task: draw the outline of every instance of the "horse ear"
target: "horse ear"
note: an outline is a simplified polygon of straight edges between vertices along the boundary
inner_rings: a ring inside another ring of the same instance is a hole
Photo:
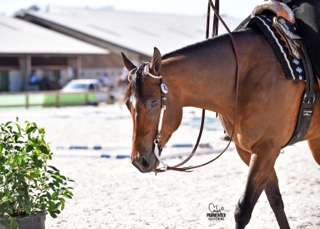
[[[129,71],[137,67],[126,57],[124,53],[121,52],[123,60],[123,62],[125,66]]]
[[[160,51],[155,47],[154,46],[154,51],[150,66],[150,67],[153,72],[158,74],[160,72],[161,66],[161,62],[162,60]]]

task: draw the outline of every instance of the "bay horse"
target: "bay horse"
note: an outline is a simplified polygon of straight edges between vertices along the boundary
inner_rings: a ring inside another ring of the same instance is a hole
[[[145,63],[137,67],[123,54],[124,63],[129,72],[130,83],[127,90],[126,103],[133,120],[133,138],[131,158],[133,164],[141,173],[156,171],[159,161],[154,152],[157,144],[160,152],[172,134],[179,126],[182,119],[183,107],[191,106],[217,112],[225,130],[230,136],[234,126],[233,140],[240,158],[247,164],[249,168],[247,180],[244,191],[235,209],[235,215],[236,229],[244,228],[249,223],[253,209],[260,195],[264,190],[281,229],[290,227],[284,210],[284,206],[280,192],[276,172],[274,168],[275,162],[282,148],[286,146],[294,131],[298,117],[301,100],[305,87],[305,82],[289,80],[285,78],[284,72],[273,51],[264,37],[256,29],[249,28],[233,33],[238,48],[241,65],[237,98],[237,107],[235,107],[236,89],[236,61],[229,37],[224,35],[188,46],[162,56],[156,47],[150,63]],[[320,100],[316,104],[312,121],[307,133],[302,140],[307,140],[314,159],[320,166],[320,132],[319,128],[320,116]],[[156,144],[154,140],[157,136],[162,103],[160,81],[167,85],[166,104],[166,110],[163,116],[160,141]],[[233,114],[236,108],[236,122]]]

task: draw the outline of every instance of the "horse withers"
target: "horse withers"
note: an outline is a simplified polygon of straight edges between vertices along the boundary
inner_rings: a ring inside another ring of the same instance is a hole
[[[302,81],[286,80],[281,66],[268,43],[262,35],[252,28],[233,33],[238,47],[241,64],[240,78],[236,79],[236,61],[229,37],[225,35],[186,47],[162,56],[156,47],[150,63],[145,63],[138,67],[133,64],[123,55],[124,63],[129,71],[130,84],[127,91],[126,102],[133,119],[133,140],[131,158],[133,164],[140,172],[151,172],[156,170],[160,162],[154,152],[160,152],[172,134],[179,126],[181,122],[183,107],[190,106],[218,112],[220,120],[226,131],[230,134],[234,128],[233,140],[240,157],[250,167],[244,192],[236,207],[235,214],[236,228],[244,228],[249,222],[254,207],[260,195],[264,189],[280,228],[289,228],[274,166],[276,160],[281,150],[289,141],[295,129],[301,100],[306,84]],[[320,113],[319,101],[317,101],[312,121],[309,129],[303,140],[307,140],[316,163],[320,164],[320,133],[319,129]],[[165,84],[168,89],[165,98],[166,109],[163,113],[163,93],[160,84]],[[236,90],[237,80],[239,84],[239,90]],[[234,121],[234,113],[236,109],[236,118]],[[238,101],[235,108],[235,97]]]

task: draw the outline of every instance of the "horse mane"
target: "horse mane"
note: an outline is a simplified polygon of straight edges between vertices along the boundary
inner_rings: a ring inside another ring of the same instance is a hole
[[[187,53],[192,52],[192,50],[204,47],[204,46],[208,45],[208,43],[214,39],[209,39],[205,40],[189,45],[176,50],[168,53],[162,56],[162,60],[183,55]]]
[[[162,60],[179,56],[191,53],[196,49],[207,49],[209,45],[210,46],[214,44],[219,46],[218,42],[223,42],[229,35],[226,33],[222,34],[221,34],[212,38],[209,38],[187,46],[181,48],[174,51],[168,53],[162,56]],[[249,30],[249,28],[244,28],[244,29],[233,31],[232,34],[239,34],[246,30]]]
[[[201,41],[181,48],[163,55],[162,57],[162,61],[166,59],[167,59],[180,56],[193,52],[193,50],[198,49],[204,49],[208,48],[208,45],[212,44],[212,41],[217,39],[225,35],[224,33],[223,35]],[[131,81],[128,85],[125,96],[124,101],[127,101],[132,96],[136,96],[134,97],[138,100],[142,100],[142,96],[141,89],[143,81],[143,74],[142,76],[143,69],[146,63],[143,63],[139,68],[137,71],[135,79],[131,80]]]

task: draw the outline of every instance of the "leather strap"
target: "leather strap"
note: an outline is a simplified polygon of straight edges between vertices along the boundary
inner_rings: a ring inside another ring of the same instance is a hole
[[[307,50],[306,46],[303,40],[299,41],[301,47],[300,54],[305,70],[306,76],[306,88],[303,95],[299,113],[298,119],[294,133],[289,142],[284,146],[291,145],[299,141],[304,137],[307,132],[311,122],[316,101],[317,97],[317,92],[314,87],[315,79],[315,75],[313,69]]]
[[[216,5],[218,5],[218,9],[214,6],[212,0],[208,1],[207,25],[206,35],[207,37],[209,33],[210,11],[210,7],[212,8],[215,14],[215,17],[219,19],[226,29],[228,33],[231,40],[236,59],[236,93],[235,98],[234,119],[234,123],[232,129],[232,131],[229,142],[223,151],[217,156],[211,160],[205,163],[195,166],[180,167],[190,160],[195,153],[201,138],[204,123],[205,111],[204,109],[202,113],[202,118],[200,130],[197,142],[191,154],[182,162],[174,166],[168,166],[164,169],[156,169],[155,174],[162,172],[165,172],[169,170],[184,172],[190,172],[190,170],[204,166],[209,164],[218,159],[227,150],[231,143],[234,132],[236,120],[236,116],[238,100],[239,83],[240,75],[240,62],[238,49],[234,38],[231,32],[226,24],[219,14],[219,0],[216,0]],[[214,22],[213,29],[213,35],[216,35],[218,28],[218,23]]]

